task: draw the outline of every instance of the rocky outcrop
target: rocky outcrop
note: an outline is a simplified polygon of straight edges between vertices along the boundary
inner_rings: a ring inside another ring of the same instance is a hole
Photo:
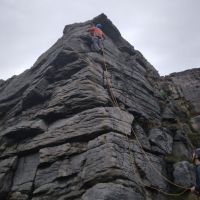
[[[187,70],[182,72],[176,73],[174,73],[166,77],[167,80],[177,88],[179,88],[179,95],[183,98],[185,98],[184,109],[184,110],[188,110],[188,117],[187,122],[191,129],[186,131],[188,136],[194,145],[199,147],[200,145],[200,100],[199,102],[200,96],[200,69],[198,68],[193,68],[195,69]],[[182,106],[183,108],[183,103]]]
[[[195,101],[187,98],[179,84],[170,77],[161,77],[150,63],[122,37],[119,31],[106,16],[103,14],[90,21],[68,25],[64,28],[63,35],[49,50],[40,56],[32,68],[19,75],[0,83],[0,199],[17,200],[53,200],[57,199],[84,200],[92,200],[97,199],[108,200],[146,200],[170,199],[162,192],[173,193],[177,191],[163,176],[178,184],[187,186],[193,182],[194,175],[192,166],[188,161],[195,143],[191,136],[197,136],[194,126],[199,126],[198,118],[191,118],[191,104]],[[91,39],[87,30],[92,23],[102,23],[106,38],[104,42],[104,55],[91,51]],[[189,173],[185,182],[180,176],[185,173]],[[191,121],[196,125],[191,126]],[[195,105],[199,109],[197,101]]]
[[[185,72],[174,73],[169,76],[171,78],[175,85],[179,86],[181,89],[185,98],[193,105],[194,112],[199,113],[200,113],[200,100],[199,102],[200,96],[200,69],[198,68],[194,68],[196,69],[189,70],[183,71]]]

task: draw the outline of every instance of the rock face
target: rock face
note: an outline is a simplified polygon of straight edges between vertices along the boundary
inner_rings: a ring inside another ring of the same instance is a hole
[[[19,75],[0,83],[0,200],[62,200],[66,199],[75,200],[133,200],[164,200],[170,198],[161,191],[172,193],[178,191],[163,176],[178,184],[187,186],[195,180],[192,166],[188,161],[198,136],[200,106],[197,100],[199,96],[195,91],[200,83],[199,79],[194,79],[185,72],[181,75],[172,75],[168,77],[160,77],[156,70],[137,50],[121,37],[120,33],[108,18],[103,14],[90,21],[68,25],[64,29],[63,35],[48,51],[41,55],[32,68]],[[101,23],[106,36],[104,43],[104,55],[91,51],[91,39],[87,30],[92,23]],[[183,85],[184,76],[190,77],[194,84]],[[187,182],[178,176],[188,172]],[[187,86],[194,94],[193,96],[187,93]],[[195,109],[191,110],[191,104]]]
[[[195,112],[200,114],[200,69],[198,68],[190,70],[183,71],[185,72],[174,73],[170,75],[170,77],[174,83],[180,87],[182,91],[185,98],[192,104],[194,108],[193,108]]]
[[[179,97],[178,97],[180,100],[180,97],[185,98],[186,102],[182,104],[182,107],[184,107],[184,110],[188,110],[188,118],[187,122],[189,125],[191,130],[188,129],[186,132],[190,139],[194,145],[199,147],[200,145],[200,69],[198,68],[193,68],[195,69],[187,70],[182,72],[176,73],[174,73],[164,78],[171,83],[169,84],[176,86],[174,87],[179,88]],[[174,98],[176,98],[175,95]]]

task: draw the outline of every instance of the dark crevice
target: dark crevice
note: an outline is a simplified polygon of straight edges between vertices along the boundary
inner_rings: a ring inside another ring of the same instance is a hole
[[[35,136],[44,132],[44,131],[34,128],[36,129],[23,129],[10,132],[3,137],[13,140],[13,144],[15,142],[17,142],[17,143],[23,140],[24,139],[29,139]]]
[[[104,130],[96,132],[95,133],[90,135],[86,135],[74,136],[73,138],[63,139],[63,140],[58,142],[56,141],[46,145],[42,145],[35,147],[32,148],[28,150],[18,151],[19,152],[14,152],[11,154],[0,156],[0,159],[4,159],[9,157],[12,156],[13,156],[17,153],[18,156],[23,156],[27,155],[31,153],[35,153],[39,151],[40,149],[48,147],[53,147],[67,143],[80,142],[87,142],[96,138],[101,135],[109,133],[113,131],[112,129],[110,130],[108,130],[104,131]],[[117,132],[116,130],[115,132]]]
[[[0,99],[0,103],[2,103],[7,102],[11,100],[11,101],[16,98],[21,97],[21,96],[25,90],[29,87],[29,84],[27,84],[24,86],[16,92],[8,97],[1,100]]]
[[[19,161],[19,157],[17,157],[17,160],[14,167],[12,169],[13,173],[12,171],[13,174],[11,175],[13,176],[11,184],[9,193],[7,197],[8,199],[9,200],[9,196],[10,196],[12,191],[11,190],[13,186],[14,181],[14,177],[16,172]],[[6,198],[6,200],[7,200],[7,199]]]
[[[67,51],[66,53],[64,49],[62,52],[60,52],[52,63],[49,64],[56,67],[60,67],[60,68],[66,65],[74,62],[78,60],[79,59],[79,55],[76,53]]]
[[[34,178],[32,184],[30,192],[27,200],[32,200],[33,196],[33,193],[35,189],[35,180],[37,172],[39,165],[38,166],[36,170]]]
[[[66,118],[70,118],[80,113],[89,109],[91,109],[101,107],[109,107],[109,102],[106,106],[104,102],[102,103],[97,103],[91,104],[91,101],[87,101],[87,104],[85,101],[84,107],[80,107],[74,108],[71,110],[66,107],[65,107],[61,110],[63,111],[58,113],[54,112],[51,112],[45,115],[38,115],[37,117],[44,120],[48,125],[49,125],[58,120],[60,120]]]
[[[61,183],[71,180],[69,179],[73,179],[77,177],[78,173],[79,172],[74,172],[73,174],[66,176],[58,177],[55,179],[53,180],[59,183]]]

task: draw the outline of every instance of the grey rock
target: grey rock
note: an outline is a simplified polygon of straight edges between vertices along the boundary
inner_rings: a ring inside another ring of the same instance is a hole
[[[50,196],[52,190],[53,192],[52,196],[66,196],[65,192],[68,192],[68,197],[76,192],[80,191],[83,186],[92,184],[99,180],[117,180],[119,185],[122,181],[118,180],[120,177],[123,179],[123,177],[130,180],[128,185],[131,185],[137,188],[137,183],[136,183],[139,179],[138,175],[134,173],[131,163],[127,141],[124,145],[125,136],[119,134],[113,133],[108,134],[99,136],[99,137],[92,140],[88,143],[88,150],[83,153],[77,155],[72,151],[69,153],[70,150],[67,151],[69,155],[65,157],[61,157],[55,162],[39,168],[36,177],[35,185],[34,198],[37,199],[37,196],[42,193],[48,197]],[[67,187],[68,184],[73,185],[73,190]],[[66,188],[63,192],[62,188],[65,186]],[[131,146],[131,153],[133,150],[133,146]],[[79,146],[80,150],[83,146]],[[128,184],[125,181],[124,184]],[[139,186],[137,190],[140,190]]]
[[[185,134],[185,133],[180,130],[177,130],[177,131],[174,137],[174,141],[175,141],[179,142],[177,141],[181,142],[180,141],[184,143],[187,143],[187,138]]]
[[[4,83],[4,80],[0,79],[0,87],[2,87]]]
[[[47,129],[47,127],[45,123],[41,120],[35,120],[33,121],[23,121],[18,124],[17,124],[14,126],[9,127],[6,129],[1,131],[0,134],[2,136],[4,136],[9,137],[15,139],[13,138],[20,139],[25,138],[32,137],[36,135],[46,131]]]
[[[163,191],[163,188],[166,192],[167,186],[167,182],[163,179],[162,175],[167,177],[165,169],[164,162],[161,158],[155,156],[148,153],[140,152],[135,155],[135,162],[140,174],[141,174],[143,184],[148,185],[146,186],[151,186],[162,189]]]
[[[15,192],[13,193],[9,196],[9,199],[12,200],[28,200],[28,195],[24,194],[23,194],[20,192]]]
[[[173,139],[165,129],[162,130],[157,128],[154,128],[150,130],[149,135],[149,140],[152,145],[152,150],[153,150],[162,154],[170,154],[172,153],[172,149]]]
[[[187,159],[187,160],[191,159],[192,152],[190,148],[189,149],[188,145],[182,142],[175,142],[174,141],[173,146],[172,154],[177,157],[183,159]]]
[[[147,135],[144,130],[141,126],[136,124],[133,130],[134,130],[134,135],[135,137],[135,133],[137,137],[143,147],[144,148],[150,150],[151,150],[151,146]]]
[[[48,94],[46,88],[47,90],[48,85],[48,81],[44,79],[41,79],[41,80],[31,87],[24,93],[22,101],[22,109],[30,108],[32,106],[36,104],[40,103],[47,98]]]
[[[99,183],[90,189],[83,195],[81,199],[84,200],[91,200],[95,199],[100,200],[119,200],[117,199],[125,200],[129,200],[136,199],[140,200],[145,199],[143,195],[131,189],[118,184],[108,183]]]
[[[22,151],[29,150],[49,145],[62,143],[67,140],[72,139],[76,139],[80,138],[81,139],[87,137],[94,137],[103,131],[108,132],[113,130],[124,134],[131,135],[131,124],[133,120],[133,116],[123,111],[121,111],[117,108],[105,108],[101,107],[99,108],[89,109],[78,114],[70,118],[66,119],[59,120],[50,125],[48,131],[31,139],[28,143],[24,144],[18,144],[18,151]]]
[[[194,106],[196,112],[198,113],[200,110],[200,100],[199,102],[200,96],[200,85],[199,81],[200,73],[200,69],[198,68],[194,69],[188,70],[182,72],[176,73],[171,74],[170,76],[175,84],[179,86],[182,90],[185,98]]]
[[[20,191],[21,193],[30,194],[31,190],[32,190],[33,184],[35,177],[37,168],[39,163],[38,154],[33,154],[31,155],[30,155],[19,158],[18,164],[15,173],[13,181],[12,190],[13,192],[17,192]]]
[[[87,150],[87,145],[85,144],[80,144],[78,143],[73,145],[73,146],[68,143],[65,144],[53,147],[48,147],[40,149],[39,153],[40,157],[40,165],[43,164],[51,163],[61,158],[64,158],[72,155],[75,154],[81,153]]]
[[[0,197],[1,199],[5,199],[9,192],[10,192],[12,184],[13,176],[16,167],[17,161],[17,157],[12,157],[2,160],[0,160]]]
[[[176,163],[172,166],[174,167],[173,175],[175,183],[181,185],[185,187],[190,187],[194,185],[195,183],[195,170],[193,165],[187,161],[183,161]]]
[[[170,107],[171,106],[166,106],[162,114],[162,116],[163,120],[167,120],[171,121],[176,122],[177,118],[176,114],[174,113]]]

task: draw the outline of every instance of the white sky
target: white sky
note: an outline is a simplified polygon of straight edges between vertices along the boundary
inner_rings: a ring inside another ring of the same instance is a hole
[[[158,70],[161,75],[166,75],[173,72],[176,72],[191,68],[200,67],[200,0],[102,0],[100,1],[92,0],[5,0],[0,0],[0,79],[6,79],[15,74],[18,74],[31,67],[38,57],[60,38],[65,25],[77,22],[83,22],[89,20],[104,12],[110,20],[117,26],[123,37],[127,40],[146,57],[149,62]]]

